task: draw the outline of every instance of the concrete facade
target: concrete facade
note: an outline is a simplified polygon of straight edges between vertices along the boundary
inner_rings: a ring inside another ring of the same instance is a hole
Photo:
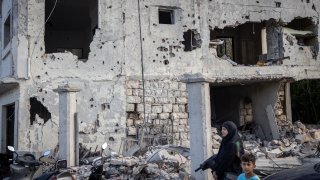
[[[143,96],[141,59],[143,59],[143,68],[145,87],[146,112],[151,121],[164,124],[171,122],[176,130],[171,130],[174,143],[187,146],[190,144],[186,86],[181,80],[187,78],[189,83],[200,77],[207,80],[211,85],[230,84],[248,84],[254,82],[274,81],[274,85],[253,89],[252,95],[265,98],[265,102],[259,99],[258,104],[276,106],[277,98],[278,82],[283,79],[295,80],[320,78],[318,49],[319,45],[318,29],[320,2],[316,1],[286,0],[273,1],[263,0],[217,0],[213,1],[201,0],[163,0],[127,1],[97,0],[97,23],[93,37],[89,47],[88,57],[84,60],[69,52],[46,53],[45,30],[50,21],[46,21],[46,0],[2,0],[1,42],[3,42],[7,18],[10,13],[10,42],[5,46],[1,43],[2,57],[0,64],[0,102],[2,106],[16,102],[15,111],[15,148],[20,150],[41,151],[51,148],[55,148],[58,144],[59,108],[59,95],[52,90],[68,82],[75,84],[81,89],[76,98],[79,122],[79,142],[93,148],[106,141],[117,152],[123,138],[137,134],[136,126],[142,123]],[[218,57],[216,47],[211,46],[210,35],[216,28],[236,27],[247,22],[260,23],[271,20],[276,22],[275,28],[267,29],[268,56],[274,58],[291,56],[280,64],[265,66],[252,66],[232,65],[228,60]],[[299,17],[311,19],[315,26],[311,45],[299,45],[296,38],[281,28]],[[159,24],[159,9],[170,11],[174,24]],[[49,112],[35,112],[36,116],[32,119],[30,98],[34,98]],[[265,113],[265,107],[257,108],[253,113]],[[267,117],[263,117],[261,122],[267,132],[269,127],[264,125]],[[189,33],[192,39],[190,51],[185,48],[190,45],[188,39]],[[1,141],[1,151],[5,150],[5,142]],[[139,116],[129,116],[137,111]],[[12,90],[12,83],[18,84]],[[57,7],[64,5],[59,1]],[[2,126],[0,135],[5,131]],[[82,4],[85,0],[76,3]],[[281,52],[274,49],[276,46]],[[274,44],[275,39],[279,42]]]

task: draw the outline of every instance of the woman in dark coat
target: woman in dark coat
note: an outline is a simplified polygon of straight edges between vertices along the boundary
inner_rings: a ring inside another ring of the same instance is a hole
[[[241,172],[240,159],[241,155],[244,154],[243,144],[237,130],[237,126],[232,122],[228,121],[223,123],[221,133],[222,131],[222,136],[223,138],[217,155],[214,159],[214,164],[211,168],[213,172],[213,175],[216,179],[221,180],[225,179],[225,176],[227,172],[235,175],[239,175],[242,171]]]

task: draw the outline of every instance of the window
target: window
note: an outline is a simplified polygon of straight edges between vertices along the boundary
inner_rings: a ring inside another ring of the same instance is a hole
[[[3,48],[7,48],[6,47],[9,43],[11,39],[11,14],[9,14],[5,21],[4,26],[4,31],[3,44],[4,42],[3,47]]]
[[[55,0],[45,0],[45,20],[49,17],[50,12],[54,9],[53,13],[48,20],[45,26],[45,53],[52,53],[68,51],[72,53],[77,56],[84,61],[88,58],[90,50],[90,44],[93,39],[95,31],[98,27],[98,0],[66,0],[60,1],[59,0],[55,8]]]
[[[159,9],[159,24],[174,24],[174,10],[164,9]]]
[[[233,54],[233,38],[229,37],[225,37],[221,38],[218,38],[224,41],[222,45],[218,46],[217,51],[218,58],[219,57],[223,57],[224,55],[228,57],[228,58],[233,60],[234,59]]]

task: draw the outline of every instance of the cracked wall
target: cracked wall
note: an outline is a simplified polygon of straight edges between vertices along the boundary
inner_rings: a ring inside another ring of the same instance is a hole
[[[320,2],[314,1],[309,3],[298,0],[281,0],[281,5],[266,0],[260,1],[221,0],[213,1],[198,0],[194,1],[170,0],[150,0],[140,1],[140,11],[138,11],[138,1],[120,1],[100,0],[99,7],[98,26],[90,46],[88,61],[81,61],[71,53],[45,53],[44,31],[45,13],[45,0],[31,0],[26,2],[22,0],[16,0],[19,4],[18,25],[17,32],[14,36],[17,40],[18,59],[23,62],[20,66],[27,80],[20,80],[20,95],[18,141],[19,149],[27,149],[42,150],[55,147],[57,143],[58,119],[58,95],[52,91],[60,85],[68,82],[76,84],[83,90],[77,94],[77,106],[79,114],[80,130],[80,142],[90,147],[94,147],[106,141],[117,151],[121,143],[121,138],[126,137],[126,126],[129,105],[127,91],[127,81],[131,79],[141,79],[141,46],[144,63],[144,72],[149,81],[177,83],[183,74],[194,74],[198,73],[211,78],[216,82],[249,80],[254,79],[289,78],[297,79],[314,78],[319,78],[319,57],[313,58],[307,52],[305,56],[295,44],[291,48],[298,49],[289,52],[286,35],[283,37],[285,54],[296,58],[282,61],[284,65],[260,67],[250,67],[234,66],[227,61],[217,57],[215,50],[209,47],[210,35],[210,29],[235,26],[249,22],[259,22],[273,19],[287,23],[291,22],[295,17],[309,17],[318,25],[318,14],[317,10],[320,6]],[[36,116],[37,123],[30,126],[29,97],[35,97],[46,107],[51,114],[51,119],[44,123],[42,118]],[[190,30],[197,32],[197,39],[201,41],[201,46],[185,52],[185,42],[184,33]],[[159,24],[158,8],[168,8],[174,11],[175,19],[175,24]],[[140,42],[140,35],[139,12],[141,19],[141,45]],[[188,131],[186,127],[182,132],[185,137]],[[163,106],[169,103],[160,103],[159,106]],[[50,138],[53,143],[46,144]],[[36,144],[39,140],[43,144]],[[50,129],[50,133],[46,133]]]

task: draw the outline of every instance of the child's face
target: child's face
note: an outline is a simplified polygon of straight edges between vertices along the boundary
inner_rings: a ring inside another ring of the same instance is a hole
[[[253,170],[256,166],[253,162],[249,161],[250,162],[241,162],[241,165],[243,172],[247,174],[253,172]]]

